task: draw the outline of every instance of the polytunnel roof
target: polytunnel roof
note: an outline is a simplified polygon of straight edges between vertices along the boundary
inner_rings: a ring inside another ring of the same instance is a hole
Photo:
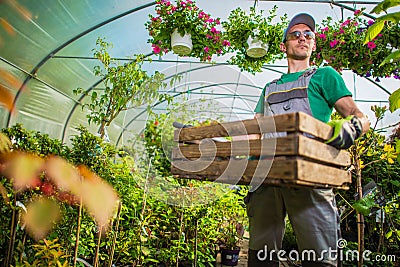
[[[98,37],[102,37],[112,44],[111,56],[128,62],[128,58],[136,54],[150,55],[154,59],[143,66],[150,74],[157,70],[166,74],[168,80],[176,74],[181,74],[181,79],[165,92],[181,100],[195,103],[201,98],[208,99],[212,108],[208,109],[210,117],[216,114],[213,107],[219,106],[218,113],[223,115],[225,120],[249,119],[253,117],[253,111],[261,90],[266,82],[278,77],[287,70],[285,61],[276,62],[272,65],[264,65],[263,72],[252,75],[226,63],[228,56],[216,58],[216,64],[201,63],[191,58],[183,58],[172,54],[160,57],[152,54],[151,45],[146,42],[149,37],[144,25],[150,13],[154,13],[155,1],[125,0],[54,0],[50,1],[9,0],[0,2],[0,15],[3,26],[6,20],[14,30],[7,32],[8,26],[0,27],[0,67],[16,75],[23,83],[24,91],[19,88],[9,88],[15,98],[16,110],[12,115],[4,108],[0,107],[0,127],[5,128],[20,122],[27,129],[37,130],[68,143],[71,136],[77,133],[76,128],[80,125],[85,125],[95,134],[99,126],[88,124],[86,116],[88,110],[82,110],[81,105],[89,100],[83,95],[74,95],[73,90],[81,87],[85,91],[103,90],[100,78],[93,74],[93,67],[99,64],[92,52]],[[247,9],[255,4],[258,9],[268,10],[277,4],[279,17],[286,13],[290,17],[299,12],[307,12],[313,15],[318,23],[329,16],[336,20],[350,16],[356,8],[366,7],[368,12],[378,3],[370,1],[263,1],[231,0],[227,1],[197,0],[197,6],[216,17],[226,20],[230,11],[238,7]],[[371,105],[388,105],[389,94],[399,87],[397,81],[390,79],[382,79],[380,83],[359,77],[348,71],[344,71],[343,75],[348,86],[361,109],[372,119]],[[143,129],[147,116],[146,108],[135,108],[120,114],[108,129],[109,139],[119,145],[124,144]],[[382,123],[382,127],[398,121],[398,113],[388,115]],[[165,111],[166,103],[154,103],[153,110],[160,113]]]

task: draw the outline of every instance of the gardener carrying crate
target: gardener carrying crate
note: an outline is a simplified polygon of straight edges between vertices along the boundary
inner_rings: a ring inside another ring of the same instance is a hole
[[[288,66],[288,72],[265,86],[255,110],[257,117],[297,112],[304,112],[324,122],[328,122],[334,107],[344,119],[331,126],[335,128],[334,134],[327,143],[339,149],[347,149],[353,144],[355,140],[369,129],[370,122],[358,108],[352,98],[351,92],[347,89],[342,77],[332,67],[310,68],[310,59],[312,52],[316,50],[315,29],[315,20],[308,14],[302,13],[293,17],[284,33],[280,48],[286,54]],[[302,259],[302,266],[337,266],[338,262],[333,254],[328,252],[337,251],[337,244],[340,233],[339,218],[332,189],[276,187],[269,185],[262,185],[257,188],[253,188],[246,199],[248,215],[250,222],[250,237],[248,266],[253,267],[279,266],[278,252],[282,247],[282,243],[285,227],[285,216],[288,215],[296,235],[299,250],[298,255],[309,256]],[[289,250],[282,256],[289,257]],[[301,253],[306,250],[311,253]]]

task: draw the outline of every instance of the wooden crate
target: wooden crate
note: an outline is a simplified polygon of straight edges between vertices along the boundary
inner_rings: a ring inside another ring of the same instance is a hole
[[[178,177],[234,184],[270,184],[286,186],[297,186],[347,188],[351,180],[351,174],[345,170],[350,164],[350,154],[346,151],[337,149],[324,143],[332,134],[332,127],[302,112],[298,112],[261,118],[196,127],[177,129],[174,134],[174,139],[178,145],[172,150],[172,173]],[[268,133],[275,137],[270,137],[260,140],[242,140],[244,135]],[[276,137],[277,132],[285,132],[284,136]],[[249,160],[250,155],[258,159]]]

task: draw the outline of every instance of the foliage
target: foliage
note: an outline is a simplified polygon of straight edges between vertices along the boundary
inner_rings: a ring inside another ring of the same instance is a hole
[[[67,259],[69,256],[65,254],[63,250],[61,245],[59,244],[57,239],[51,240],[44,239],[37,244],[31,246],[35,252],[35,260],[31,263],[25,261],[21,264],[17,264],[17,267],[51,267],[55,266],[60,267],[68,267],[70,266]]]
[[[100,47],[97,49],[93,49],[95,58],[101,61],[102,66],[94,66],[94,74],[102,79],[105,87],[102,93],[98,95],[97,91],[92,91],[90,98],[90,103],[82,105],[82,109],[88,107],[91,113],[87,115],[89,124],[93,122],[100,125],[100,133],[102,137],[105,135],[105,127],[109,125],[121,112],[132,108],[136,108],[145,104],[150,105],[155,99],[160,101],[169,99],[167,95],[163,94],[159,94],[158,90],[165,85],[163,84],[164,75],[156,71],[152,76],[145,71],[141,69],[145,59],[144,55],[137,55],[129,64],[120,65],[118,61],[112,59],[108,51],[112,44],[108,43],[103,38],[98,38],[95,44]],[[75,94],[87,94],[90,92],[83,92],[82,87],[74,90]]]
[[[167,0],[157,0],[155,8],[157,16],[149,15],[150,20],[145,23],[146,28],[149,32],[150,38],[147,42],[152,44],[153,52],[160,55],[168,53],[171,49],[171,35],[176,28],[182,37],[185,33],[191,34],[193,48],[188,56],[199,58],[202,61],[211,61],[213,55],[221,55],[225,53],[226,48],[230,44],[223,37],[220,30],[217,29],[220,24],[220,18],[215,19],[197,7],[195,1],[187,0],[177,0],[174,4]]]
[[[237,66],[241,69],[251,73],[260,72],[264,63],[272,63],[284,57],[284,53],[280,51],[279,45],[281,43],[284,30],[287,26],[287,16],[285,15],[280,18],[281,22],[274,24],[273,21],[276,16],[277,6],[274,6],[269,12],[268,17],[263,14],[264,11],[257,12],[254,7],[250,7],[250,12],[246,13],[243,9],[239,8],[231,11],[227,20],[228,21],[221,22],[225,31],[224,33],[231,45],[229,51],[237,53],[234,56],[230,58],[228,62]],[[247,55],[246,51],[248,47],[247,41],[249,37],[256,38],[268,46],[268,51],[266,55],[260,58],[253,58]]]
[[[322,64],[331,66],[339,72],[346,68],[350,69],[357,74],[363,77],[375,77],[378,82],[380,77],[388,77],[392,76],[399,80],[399,67],[395,64],[389,64],[381,65],[382,61],[391,53],[392,49],[396,49],[400,47],[400,33],[398,25],[387,25],[382,32],[375,38],[364,45],[364,40],[368,30],[375,22],[372,20],[366,21],[362,16],[362,10],[356,10],[352,18],[348,17],[344,22],[334,22],[331,17],[325,18],[317,31],[316,37],[317,45],[317,50],[311,58],[312,64],[320,65]]]
[[[245,209],[244,198],[247,192],[244,187],[233,186],[234,194],[227,195],[223,198],[219,199],[218,204],[223,206],[224,208],[217,217],[219,223],[217,239],[220,247],[228,249],[236,249],[240,247],[242,242],[245,229],[247,223],[247,219]]]
[[[385,12],[390,8],[398,6],[400,3],[396,0],[385,0],[373,7],[371,13],[381,14],[379,13],[383,12],[387,13],[377,18],[374,24],[369,28],[365,37],[364,43],[366,44],[371,41],[378,36],[380,32],[384,31],[385,27],[393,27],[398,29],[398,25],[400,21],[400,12],[389,13]],[[397,62],[400,58],[400,50],[395,50],[385,58],[381,64],[382,65],[384,64]]]
[[[400,88],[399,88],[390,95],[389,100],[389,108],[391,112],[393,112],[398,109],[400,108]]]
[[[400,183],[398,179],[400,172],[400,165],[398,159],[400,158],[398,136],[394,135],[387,139],[381,134],[377,126],[384,117],[387,107],[380,107],[374,106],[370,108],[375,112],[376,123],[365,135],[358,139],[356,145],[349,149],[353,157],[359,161],[352,163],[362,169],[362,183],[365,185],[370,182],[375,182],[377,187],[372,190],[366,191],[364,197],[359,200],[354,200],[356,186],[354,183],[347,192],[340,192],[351,204],[352,208],[364,215],[365,225],[365,240],[369,240],[365,244],[365,249],[372,251],[374,255],[379,254],[391,255],[396,254],[400,247],[400,235],[398,231],[400,223],[400,212],[398,203],[400,194]],[[351,232],[357,229],[357,225],[356,216],[347,216],[341,223],[343,236],[348,242],[348,249],[350,244],[358,240]],[[385,266],[393,266],[394,262],[387,262]],[[349,262],[345,262],[344,266],[354,266]],[[365,264],[373,264],[370,266],[378,266],[371,262],[365,262]]]

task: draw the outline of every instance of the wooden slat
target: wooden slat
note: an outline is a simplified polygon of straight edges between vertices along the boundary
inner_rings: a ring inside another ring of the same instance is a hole
[[[326,141],[327,140],[332,136],[333,132],[333,128],[327,124],[320,121],[311,116],[308,115],[302,112],[299,112],[295,114],[297,114],[299,123],[298,126],[298,131],[308,133],[316,137]]]
[[[280,132],[295,132],[297,131],[309,133],[324,140],[328,140],[332,133],[332,127],[302,112],[298,112],[296,113],[291,113],[246,120],[195,127],[179,129],[175,130],[174,135],[174,141],[181,142],[193,140],[201,140],[207,138],[245,135],[254,134]]]
[[[268,117],[262,117],[257,119],[253,119],[209,125],[205,126],[177,129],[174,133],[174,141],[182,142],[192,140],[199,140],[207,138],[218,137],[235,136],[253,134],[277,132],[296,131],[297,127],[296,124],[296,113],[291,113],[289,114],[285,114]]]
[[[211,139],[205,139],[200,145],[194,144],[190,144],[177,147],[172,150],[172,160],[186,159],[196,159],[201,157],[203,159],[217,157],[253,156],[300,156],[324,163],[340,166],[346,166],[350,165],[350,154],[346,151],[338,149],[302,135],[292,135],[288,136],[261,140],[237,141],[220,143],[211,141]]]
[[[258,161],[254,160],[232,159],[233,160],[210,161],[210,162],[199,160],[192,161],[188,160],[176,161],[173,162],[171,172],[176,175],[182,178],[199,178],[200,175],[208,180],[213,179],[217,182],[236,184],[238,183],[249,184],[252,179],[262,180],[266,178],[284,179],[291,180],[299,180],[307,182],[337,186],[341,186],[345,183],[351,182],[351,177],[350,173],[344,170],[307,161],[294,158],[296,159],[274,160],[262,160]]]
[[[329,145],[323,143],[317,140],[303,136],[304,135],[299,135],[299,140],[298,155],[318,161],[324,163],[328,163],[332,165],[343,166],[349,166],[351,163],[351,158],[349,153],[345,150],[339,150]]]
[[[172,155],[172,160],[190,158],[211,157],[215,156],[219,157],[242,156],[246,156],[250,155],[257,156],[263,155],[267,156],[280,155],[297,155],[297,147],[298,137],[294,136],[287,136],[280,138],[274,138],[262,140],[248,140],[228,142],[212,142],[211,139],[204,139],[208,141],[203,142],[199,145],[195,144],[189,144],[173,148]]]

